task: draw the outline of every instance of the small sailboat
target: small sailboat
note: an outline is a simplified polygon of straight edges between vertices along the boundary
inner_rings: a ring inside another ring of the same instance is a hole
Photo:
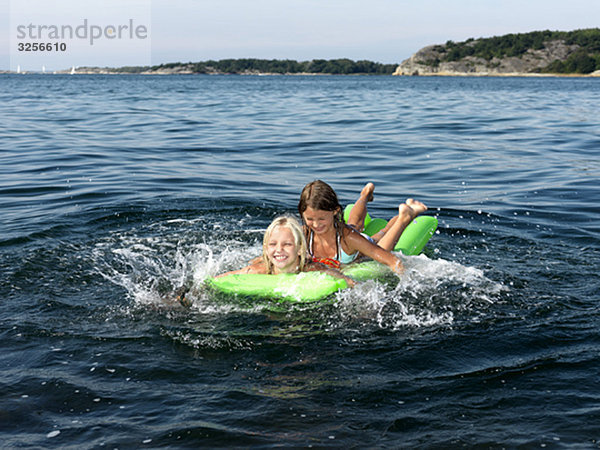
[[[21,72],[21,68],[19,64],[17,67],[17,73],[20,74]]]
[[[75,66],[72,66],[71,72],[70,73],[71,75],[75,74]]]

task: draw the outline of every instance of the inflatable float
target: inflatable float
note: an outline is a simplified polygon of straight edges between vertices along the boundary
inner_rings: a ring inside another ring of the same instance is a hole
[[[280,302],[309,303],[323,299],[342,289],[346,289],[348,285],[345,280],[331,276],[321,272],[305,272],[297,274],[280,274],[276,275],[256,274],[235,274],[206,280],[206,286],[220,293],[236,296],[268,298]],[[436,218],[431,216],[419,216],[412,221],[403,232],[394,250],[399,251],[406,255],[418,255],[422,250],[437,228],[438,222]],[[341,270],[343,274],[357,281],[380,278],[391,273],[388,267],[370,259],[369,261],[353,263],[346,266]],[[384,219],[372,218],[367,214],[364,231],[367,235],[372,235],[384,228],[387,223]],[[352,204],[346,208],[345,217],[346,221]]]

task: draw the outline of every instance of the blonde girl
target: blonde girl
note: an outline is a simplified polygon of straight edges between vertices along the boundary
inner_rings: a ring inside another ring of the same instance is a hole
[[[345,279],[350,285],[354,285],[354,281],[339,272],[321,264],[314,262],[307,258],[307,243],[301,225],[295,218],[288,216],[280,216],[271,223],[265,232],[263,240],[262,257],[254,260],[246,267],[219,275],[244,274],[248,273],[265,274],[296,273],[307,271],[321,271],[336,277]]]

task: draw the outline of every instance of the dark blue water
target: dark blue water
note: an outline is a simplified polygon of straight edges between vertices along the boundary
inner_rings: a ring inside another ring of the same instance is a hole
[[[600,437],[600,242],[600,85],[597,79],[175,76],[4,76],[0,79],[0,441],[5,448],[196,448],[200,447],[509,448],[598,448]],[[318,177],[332,184],[345,204],[354,200],[367,181],[377,184],[371,215],[390,218],[408,196],[425,201],[441,224],[422,256],[405,258],[406,275],[385,283],[370,281],[337,295],[336,303],[278,313],[211,294],[201,287],[204,278],[240,266],[259,253],[263,229],[280,213],[295,211],[301,187]],[[177,286],[193,284],[190,309],[170,301]]]

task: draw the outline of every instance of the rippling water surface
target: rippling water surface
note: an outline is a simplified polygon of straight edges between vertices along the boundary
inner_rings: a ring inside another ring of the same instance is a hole
[[[597,79],[176,76],[4,76],[0,77],[0,439],[7,448],[307,447],[468,448],[596,448],[600,439],[599,338],[600,191],[600,86]],[[424,200],[441,225],[422,256],[405,258],[406,275],[383,282],[370,281],[338,294],[334,303],[273,313],[268,306],[215,296],[202,287],[204,278],[238,267],[260,253],[261,234],[274,216],[295,211],[301,187],[318,177],[333,185],[344,203],[352,202],[368,180],[377,184],[371,215],[390,218],[407,196]],[[192,306],[186,309],[171,300],[176,287],[192,284]]]

